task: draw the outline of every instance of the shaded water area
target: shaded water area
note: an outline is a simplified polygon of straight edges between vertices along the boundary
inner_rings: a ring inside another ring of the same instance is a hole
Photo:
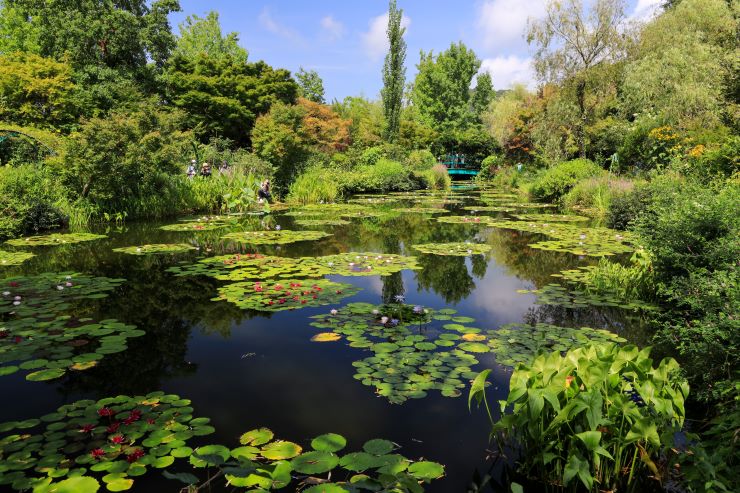
[[[481,224],[451,224],[436,221],[439,216],[399,211],[375,217],[348,218],[349,224],[319,228],[332,235],[318,240],[279,245],[254,245],[222,239],[226,232],[266,229],[303,230],[284,210],[266,216],[252,216],[225,228],[208,231],[164,231],[159,226],[175,222],[128,223],[95,230],[108,238],[79,244],[27,249],[38,255],[19,266],[0,269],[0,277],[71,271],[126,280],[106,298],[88,301],[95,319],[113,318],[147,332],[144,336],[130,339],[126,351],[106,355],[97,366],[83,371],[68,371],[62,378],[43,382],[26,381],[24,371],[0,377],[0,393],[6,400],[0,408],[0,422],[40,417],[78,399],[97,399],[122,394],[139,396],[159,389],[191,400],[195,415],[209,417],[216,433],[193,439],[191,446],[215,443],[236,447],[243,431],[265,426],[279,436],[305,446],[313,437],[332,431],[348,438],[348,450],[357,450],[370,438],[385,438],[396,443],[405,457],[430,459],[446,465],[446,476],[426,487],[429,492],[463,492],[478,478],[488,473],[492,462],[486,462],[489,426],[484,410],[467,411],[468,379],[458,397],[445,397],[437,389],[395,404],[355,377],[355,363],[373,354],[366,348],[349,346],[346,339],[325,343],[311,342],[312,337],[323,330],[310,325],[312,316],[326,314],[351,302],[388,303],[403,295],[405,303],[435,310],[453,308],[457,315],[476,319],[468,325],[490,331],[510,323],[547,323],[560,326],[603,328],[639,343],[641,321],[635,313],[608,306],[569,307],[538,304],[536,294],[517,292],[538,288],[554,281],[552,274],[595,263],[597,258],[531,248],[527,245],[540,238],[535,234]],[[330,255],[345,252],[415,255],[421,268],[384,276],[327,276],[331,280],[352,284],[362,290],[331,305],[270,313],[242,309],[227,301],[213,301],[224,282],[205,276],[175,276],[168,267],[190,264],[204,257],[233,253],[304,257]],[[493,368],[489,402],[506,399],[511,368],[497,363],[495,352],[474,354],[479,362],[471,371]],[[422,254],[410,247],[417,243],[469,242],[489,244],[490,252],[466,257]],[[180,254],[134,256],[111,251],[115,248],[156,243],[189,243],[199,249]],[[160,470],[135,479],[134,492],[178,491],[181,485],[163,478]],[[472,215],[462,207],[480,204],[478,191],[463,189],[448,195],[456,200],[434,205],[457,215]],[[395,202],[381,205],[380,210],[418,206],[418,197],[397,197]],[[477,214],[508,219],[511,213],[490,211]],[[172,470],[188,470],[188,466],[175,464]]]

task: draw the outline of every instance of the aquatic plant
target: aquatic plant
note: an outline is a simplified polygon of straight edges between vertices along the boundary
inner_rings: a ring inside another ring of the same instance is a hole
[[[141,256],[159,254],[174,254],[197,250],[197,247],[187,244],[180,243],[178,244],[147,244],[138,246],[122,247],[113,249],[114,252],[125,253],[125,254]]]
[[[551,208],[555,208],[558,206],[554,204],[544,203],[538,203],[516,202],[506,202],[501,204],[502,205],[508,207],[518,208],[525,209],[538,209]]]
[[[319,306],[336,303],[346,297],[355,295],[360,289],[350,284],[338,283],[323,279],[309,281],[292,279],[275,282],[238,282],[229,284],[219,288],[219,296],[212,300],[216,301],[223,300],[233,303],[242,309],[247,309],[272,312]]]
[[[342,226],[351,224],[350,222],[342,219],[334,219],[327,218],[323,219],[304,219],[296,220],[295,223],[300,226],[307,227],[336,226]]]
[[[470,216],[446,216],[438,217],[437,221],[441,223],[460,224],[472,224],[489,225],[494,222],[499,220],[489,216]]]
[[[0,483],[19,491],[31,489],[40,492],[78,492],[97,491],[100,482],[95,478],[100,476],[109,491],[123,491],[132,488],[136,477],[143,475],[150,469],[163,469],[173,464],[176,458],[188,457],[193,453],[187,443],[192,437],[208,435],[214,431],[207,418],[194,418],[190,401],[165,392],[153,392],[144,396],[121,396],[106,398],[97,401],[83,400],[61,406],[54,412],[37,419],[0,423],[0,454],[3,458],[3,473],[0,478]]]
[[[35,256],[35,254],[28,252],[16,251],[16,252],[0,250],[0,267],[20,265],[27,260]]]
[[[577,328],[563,327],[542,323],[533,325],[521,323],[512,323],[503,326],[498,329],[486,331],[488,343],[496,357],[497,363],[513,367],[520,363],[529,364],[539,353],[556,351],[560,353],[595,342],[602,342],[623,343],[627,341],[615,333],[601,329],[593,329],[586,327]]]
[[[328,342],[339,341],[342,335],[350,346],[372,351],[373,355],[352,363],[356,370],[355,378],[367,386],[374,387],[377,393],[395,404],[401,404],[410,399],[426,398],[429,391],[436,390],[446,397],[459,397],[467,381],[476,376],[471,367],[479,362],[472,353],[490,352],[490,347],[476,342],[486,337],[479,335],[480,329],[455,324],[435,325],[433,320],[448,321],[457,320],[461,323],[474,322],[471,317],[455,317],[455,309],[444,309],[437,312],[420,306],[406,305],[401,302],[375,306],[367,303],[351,303],[328,314],[314,316],[311,325],[320,329],[333,331],[321,333],[318,342]],[[340,338],[332,338],[329,334],[338,334]]]
[[[575,215],[553,214],[548,214],[544,213],[540,214],[531,213],[529,214],[516,214],[513,216],[519,220],[541,222],[581,222],[591,220],[588,217]]]
[[[222,236],[225,239],[256,245],[275,244],[285,244],[303,241],[315,241],[332,235],[322,231],[268,230],[266,231],[255,231],[235,232]]]
[[[12,239],[5,242],[13,246],[54,246],[64,244],[72,244],[106,238],[108,236],[89,233],[69,233],[65,234],[55,233],[47,235],[34,236]]]
[[[410,207],[406,208],[400,208],[394,209],[392,211],[407,214],[440,214],[447,213],[451,212],[443,208],[427,207]]]
[[[575,286],[575,282],[565,286],[555,283],[550,283],[538,289],[528,290],[517,290],[521,294],[537,294],[537,304],[559,306],[570,308],[585,308],[590,306],[615,307],[631,310],[656,310],[655,306],[637,299],[626,299],[615,291],[605,290],[594,292],[589,292]]]
[[[512,212],[516,210],[515,208],[503,206],[465,206],[462,210],[467,210],[473,212]]]
[[[230,487],[247,488],[251,491],[267,491],[283,489],[293,485],[295,491],[302,491],[306,493],[330,493],[352,491],[392,491],[402,493],[415,493],[424,491],[422,485],[443,476],[444,468],[441,464],[425,460],[413,461],[397,453],[399,447],[395,443],[381,439],[373,439],[364,443],[361,451],[341,454],[348,441],[337,433],[327,433],[311,440],[309,450],[293,442],[276,439],[271,429],[259,428],[243,433],[239,440],[241,446],[231,449],[221,445],[207,445],[196,448],[190,456],[189,462],[195,469],[207,469],[207,480],[202,480],[190,473],[165,473],[166,477],[177,480],[195,489],[199,483],[208,484],[222,476]]]
[[[484,254],[491,250],[491,246],[486,244],[463,242],[453,242],[451,243],[433,243],[413,245],[412,248],[426,254],[449,256],[462,256],[479,255]]]
[[[664,458],[672,455],[674,433],[680,430],[684,421],[684,402],[690,391],[675,360],[666,357],[654,368],[649,348],[641,350],[632,345],[590,344],[569,351],[564,355],[554,352],[537,356],[528,364],[519,364],[511,376],[508,398],[500,403],[501,419],[492,425],[492,434],[501,450],[513,448],[521,452],[516,469],[522,474],[545,485],[554,485],[566,491],[581,491],[583,487],[590,491],[643,491],[648,481],[661,481],[673,462]],[[485,370],[476,378],[469,395],[469,401],[483,402],[490,413],[485,395],[485,381],[491,370]]]

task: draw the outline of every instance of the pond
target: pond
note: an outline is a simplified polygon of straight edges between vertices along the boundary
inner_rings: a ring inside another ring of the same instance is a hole
[[[347,204],[328,204],[277,210],[268,215],[228,216],[127,224],[100,228],[83,237],[60,235],[2,245],[0,316],[0,394],[8,399],[0,409],[0,423],[47,417],[43,422],[59,420],[53,413],[62,405],[117,396],[139,396],[160,390],[190,401],[193,416],[207,417],[189,428],[203,431],[187,438],[189,448],[214,443],[236,448],[244,431],[263,427],[307,449],[312,438],[331,432],[347,438],[347,451],[359,451],[370,438],[390,439],[405,457],[439,462],[445,466],[445,476],[424,486],[430,492],[462,491],[485,474],[498,474],[486,460],[489,426],[484,410],[467,410],[470,378],[483,369],[492,368],[489,403],[506,397],[511,366],[530,357],[540,347],[563,351],[589,338],[641,340],[641,308],[575,291],[570,281],[607,254],[618,260],[630,253],[629,239],[578,216],[558,214],[554,208],[524,203],[503,192],[459,186],[443,196],[425,192],[356,197]],[[133,492],[178,491],[183,485],[150,467],[148,473],[134,478]],[[0,477],[44,476],[30,469],[8,467],[8,448],[0,462]],[[192,471],[186,459],[172,464],[168,471]],[[0,439],[16,432],[12,426],[0,426]],[[64,432],[57,439],[52,448],[65,446]],[[88,473],[100,480],[106,471]]]

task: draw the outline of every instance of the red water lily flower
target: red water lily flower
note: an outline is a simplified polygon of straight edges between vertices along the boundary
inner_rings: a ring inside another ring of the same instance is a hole
[[[8,331],[6,330],[0,330],[0,338],[6,338],[8,335]]]
[[[275,303],[271,300],[266,304],[271,305],[272,305]]]
[[[341,290],[337,290],[336,293],[336,294],[340,294],[343,292]]]
[[[92,431],[95,427],[95,425],[91,424],[85,424],[78,430],[82,433],[91,433]]]
[[[126,456],[126,459],[128,463],[132,463],[137,461],[137,460],[145,455],[142,449],[134,449],[131,453]]]
[[[121,444],[125,443],[126,440],[124,436],[122,435],[116,435],[110,438],[110,439],[112,443],[120,445]]]
[[[155,419],[149,418],[148,420],[147,418],[147,423],[151,425],[155,424]]]
[[[14,339],[14,343],[18,344],[18,343],[22,342],[23,338],[19,336],[15,336]]]
[[[114,415],[116,413],[112,409],[105,407],[102,408],[98,410],[98,415],[102,417],[109,417]]]
[[[281,284],[277,284],[274,286],[274,290],[275,290],[279,291],[283,289],[283,286]]]
[[[10,283],[9,281],[9,286],[12,287],[19,287],[19,283],[15,281],[11,281]]]
[[[106,430],[107,433],[112,434],[117,432],[120,426],[120,424],[119,422],[115,422],[111,424]]]
[[[304,300],[301,300],[301,304],[305,304],[306,302],[305,298]]]
[[[91,451],[90,454],[94,459],[99,459],[105,456],[105,452],[104,450],[100,448],[96,448]]]

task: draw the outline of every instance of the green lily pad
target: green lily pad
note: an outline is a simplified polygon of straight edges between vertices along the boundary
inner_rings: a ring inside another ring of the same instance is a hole
[[[63,234],[55,233],[53,234],[27,237],[8,240],[6,243],[13,246],[55,246],[65,244],[72,244],[106,238],[108,236],[89,233],[73,233]]]
[[[244,445],[259,446],[267,443],[272,440],[274,435],[272,431],[266,428],[262,428],[245,432],[240,438],[240,443]]]
[[[339,457],[329,452],[321,451],[310,451],[297,456],[291,460],[291,465],[294,470],[299,473],[312,475],[325,473],[335,468],[339,462]]]
[[[346,440],[343,436],[333,433],[329,433],[320,436],[313,439],[311,443],[312,448],[317,451],[330,452],[336,452],[342,449],[346,446]]]
[[[159,254],[174,254],[197,250],[197,248],[191,245],[179,243],[181,244],[148,244],[137,246],[124,247],[112,249],[116,252],[139,256]]]
[[[444,467],[438,463],[427,461],[412,463],[408,468],[408,472],[417,479],[428,480],[436,479],[444,475]]]
[[[374,455],[384,455],[390,453],[395,447],[393,443],[387,440],[379,439],[374,439],[366,442],[363,446],[363,450]]]
[[[14,266],[19,265],[29,259],[34,257],[35,254],[28,252],[12,252],[0,250],[0,267]]]
[[[302,450],[300,446],[292,442],[286,441],[277,441],[268,444],[263,447],[261,451],[261,455],[266,458],[272,460],[281,460],[290,459],[300,454]]]
[[[430,254],[448,256],[466,256],[484,254],[491,250],[491,246],[487,244],[482,244],[463,242],[459,242],[455,243],[434,243],[413,245],[412,248],[426,254]]]
[[[319,306],[338,302],[342,298],[355,295],[360,289],[350,284],[338,283],[324,279],[314,281],[288,280],[266,283],[239,282],[230,284],[219,288],[219,296],[213,300],[224,300],[233,303],[242,309],[249,309],[261,311],[280,311]]]
[[[278,230],[268,230],[266,231],[257,231],[235,232],[223,236],[224,239],[232,240],[253,245],[280,244],[285,244],[303,241],[315,241],[332,235],[321,231],[308,230],[304,231]]]

